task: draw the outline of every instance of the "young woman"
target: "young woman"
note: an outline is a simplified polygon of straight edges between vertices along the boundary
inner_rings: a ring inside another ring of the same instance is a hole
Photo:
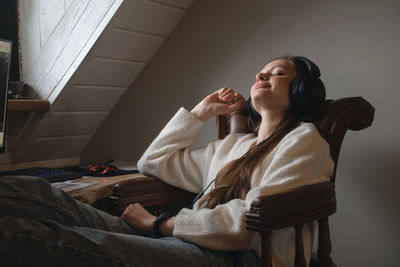
[[[247,110],[243,97],[231,89],[223,88],[209,95],[190,111],[181,108],[152,143],[138,162],[138,168],[143,173],[159,177],[167,183],[197,193],[202,193],[192,209],[183,209],[174,217],[156,218],[138,204],[130,205],[122,215],[122,219],[108,215],[76,201],[40,179],[7,177],[0,180],[0,234],[0,258],[9,263],[35,263],[35,258],[43,266],[64,262],[80,266],[96,265],[165,266],[257,266],[261,252],[261,239],[257,232],[245,230],[245,216],[254,197],[286,191],[299,186],[328,181],[333,171],[333,162],[330,157],[328,144],[319,134],[315,126],[304,121],[309,118],[325,96],[323,84],[319,79],[319,70],[311,61],[301,57],[284,57],[270,62],[257,74],[256,81],[251,89],[251,109],[259,118],[254,134],[231,134],[200,149],[190,149],[204,123],[211,117],[221,114],[240,116]],[[294,231],[288,228],[275,231],[272,235],[272,266],[292,266],[294,261]],[[311,253],[313,224],[303,230],[307,260]],[[154,228],[164,236],[158,239],[146,237]]]

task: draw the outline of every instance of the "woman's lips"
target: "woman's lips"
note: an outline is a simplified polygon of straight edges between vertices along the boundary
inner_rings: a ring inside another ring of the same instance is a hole
[[[259,82],[261,83],[257,83],[255,86],[256,90],[258,88],[267,88],[271,86],[268,82]]]

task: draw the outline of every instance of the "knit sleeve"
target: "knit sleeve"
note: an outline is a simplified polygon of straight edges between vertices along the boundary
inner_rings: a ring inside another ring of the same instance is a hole
[[[176,216],[173,235],[179,238],[208,248],[219,250],[241,250],[256,249],[260,244],[259,236],[252,231],[245,230],[245,215],[248,211],[251,203],[254,198],[261,195],[268,195],[289,190],[303,185],[328,181],[333,171],[333,163],[330,157],[328,145],[315,128],[308,127],[299,127],[287,135],[264,160],[262,164],[253,175],[252,180],[252,188],[247,194],[245,199],[235,199],[211,209],[203,208],[198,210],[184,209]]]
[[[196,139],[201,128],[205,124],[195,116],[185,109],[181,108],[163,129],[146,150],[138,162],[138,170],[145,175],[155,176],[168,183],[191,192],[197,193],[201,191],[204,185],[211,159],[214,153],[219,141],[212,142],[203,148],[193,149],[190,147]]]

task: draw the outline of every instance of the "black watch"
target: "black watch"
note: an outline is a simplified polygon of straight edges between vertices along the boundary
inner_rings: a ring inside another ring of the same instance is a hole
[[[163,236],[160,232],[159,228],[162,223],[166,220],[172,217],[173,216],[166,212],[165,212],[161,214],[154,220],[153,232],[153,236],[155,237],[159,237]]]

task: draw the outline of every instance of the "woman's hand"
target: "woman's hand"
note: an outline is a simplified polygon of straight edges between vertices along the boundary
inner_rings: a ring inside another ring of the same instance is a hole
[[[135,203],[136,204],[131,204],[126,208],[121,217],[126,222],[133,227],[138,230],[145,234],[149,234],[153,231],[154,221],[156,217],[151,214],[146,210],[145,210],[141,204]]]
[[[134,203],[136,204],[131,204],[126,208],[121,217],[125,221],[131,226],[145,234],[149,234],[152,233],[156,217],[148,212],[140,203]],[[174,217],[171,217],[163,222],[160,226],[159,229],[162,235],[167,236],[172,236],[174,227]]]
[[[210,117],[218,115],[235,113],[244,108],[246,104],[244,99],[242,95],[233,91],[233,89],[224,87],[217,91],[209,95],[200,102],[191,112],[193,114],[205,123]]]

